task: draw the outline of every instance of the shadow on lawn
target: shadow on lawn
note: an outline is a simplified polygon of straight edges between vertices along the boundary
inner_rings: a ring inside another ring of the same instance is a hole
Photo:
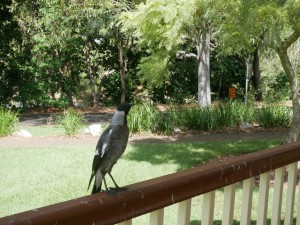
[[[223,158],[227,156],[244,154],[252,152],[263,149],[269,148],[278,144],[278,141],[231,141],[227,142],[212,142],[190,143],[171,143],[141,144],[132,144],[131,147],[132,149],[123,157],[128,160],[139,161],[143,161],[148,162],[155,165],[168,164],[177,164],[179,170],[190,168],[207,162],[212,159]]]

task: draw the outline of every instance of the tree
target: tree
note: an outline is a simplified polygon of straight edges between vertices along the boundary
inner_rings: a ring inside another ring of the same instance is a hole
[[[121,29],[122,26],[119,22],[119,17],[122,12],[125,12],[134,7],[137,1],[128,1],[124,0],[122,1],[118,1],[112,0],[107,12],[110,16],[105,19],[107,19],[105,24],[106,30],[105,39],[109,41],[110,45],[114,45],[117,50],[118,54],[118,62],[117,67],[115,64],[115,68],[118,68],[120,75],[121,95],[120,99],[121,103],[125,101],[126,97],[126,81],[125,77],[128,70],[128,54],[134,46],[133,39],[130,35],[126,35]],[[114,66],[114,63],[110,64]]]
[[[300,20],[299,16],[300,6],[300,2],[296,0],[292,0],[276,1],[278,0],[264,1],[252,0],[250,1],[227,1],[228,5],[230,5],[227,16],[224,19],[225,23],[223,23],[220,32],[221,39],[224,49],[231,52],[238,52],[249,51],[254,43],[259,43],[266,47],[270,48],[277,53],[281,61],[282,66],[289,80],[292,96],[293,110],[292,125],[288,136],[286,142],[296,141],[298,138],[300,130],[300,104],[298,80],[294,69],[292,66],[288,53],[288,48],[296,42],[300,36]]]
[[[17,1],[5,1],[0,4],[1,15],[0,17],[1,31],[0,52],[0,69],[1,73],[0,78],[0,86],[0,90],[1,102],[6,103],[12,100],[19,101],[23,104],[24,108],[28,104],[35,104],[36,100],[42,96],[43,94],[40,83],[36,81],[39,75],[35,69],[35,65],[32,61],[32,41],[30,41],[33,29],[27,29],[27,24],[32,23],[33,19],[36,15],[36,2],[28,0],[30,1],[24,1],[22,5]]]
[[[36,59],[40,62],[48,62],[42,63],[43,67],[42,69],[45,74],[51,74],[52,77],[56,76],[60,77],[56,81],[56,91],[61,92],[67,97],[69,105],[73,105],[73,96],[79,94],[80,79],[89,79],[89,87],[92,99],[92,106],[98,106],[97,86],[95,80],[99,75],[97,74],[99,65],[99,53],[96,47],[95,39],[100,37],[98,31],[100,17],[104,13],[104,9],[106,2],[98,3],[91,1],[77,2],[79,1],[42,1],[40,8],[40,15],[37,26],[42,27],[35,36],[35,41]],[[55,61],[55,66],[52,65]]]
[[[154,86],[161,84],[163,80],[169,76],[167,67],[170,57],[174,57],[176,53],[177,58],[191,58],[197,60],[198,74],[198,103],[202,106],[209,106],[211,102],[210,77],[210,42],[212,33],[216,30],[217,25],[220,21],[222,12],[222,1],[202,1],[190,0],[186,1],[180,0],[173,1],[173,0],[162,1],[156,0],[149,0],[144,4],[140,4],[136,10],[124,14],[122,18],[125,30],[129,31],[133,31],[135,35],[139,40],[141,47],[147,49],[148,56],[142,60],[139,67],[143,80]],[[178,51],[179,46],[185,45],[186,49]],[[190,52],[196,49],[196,53]]]
[[[17,21],[14,19],[13,14],[10,9],[12,5],[12,1],[7,0],[0,3],[0,34],[1,38],[0,39],[0,106],[3,104],[7,104],[9,100],[13,95],[13,87],[15,83],[15,79],[12,79],[12,75],[16,73],[17,69],[13,66],[17,64],[16,62],[15,55],[13,49],[18,47],[21,42],[21,33],[20,33]]]

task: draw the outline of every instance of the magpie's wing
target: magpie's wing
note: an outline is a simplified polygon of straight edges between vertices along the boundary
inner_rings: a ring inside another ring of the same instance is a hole
[[[88,189],[89,189],[91,182],[96,172],[100,166],[103,158],[106,152],[110,141],[111,135],[113,130],[111,129],[114,127],[110,126],[109,126],[102,134],[99,139],[97,144],[96,149],[95,155],[93,161],[92,169],[92,173],[89,182]]]
[[[109,154],[114,154],[111,157],[113,161],[112,163],[114,164],[121,156],[126,148],[128,141],[129,134],[129,130],[127,126],[115,126],[113,131],[110,137],[111,142],[110,140],[108,147],[108,151],[109,151],[107,155],[109,158]]]
[[[109,143],[111,142],[111,138],[113,131],[113,126],[110,125],[102,134],[97,144],[96,149],[95,155],[101,156],[100,157],[101,160],[106,152],[107,152]],[[97,169],[99,167],[95,168]],[[93,167],[94,168],[94,164]],[[98,165],[95,165],[96,166]]]

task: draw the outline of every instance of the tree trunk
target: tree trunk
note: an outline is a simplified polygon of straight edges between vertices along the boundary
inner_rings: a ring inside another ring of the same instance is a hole
[[[89,40],[86,46],[86,59],[87,71],[87,75],[89,80],[91,91],[92,101],[92,105],[93,107],[97,107],[99,105],[98,102],[98,96],[96,92],[95,83],[93,74],[93,70],[92,69],[90,57],[91,43]]]
[[[255,92],[255,100],[258,101],[262,101],[263,99],[261,88],[261,80],[259,56],[259,48],[257,47],[254,52],[253,55],[253,78],[252,76],[253,85]]]
[[[70,107],[74,107],[74,105],[73,96],[71,91],[66,91],[66,95],[68,100],[68,106]]]
[[[199,45],[197,46],[198,64],[198,102],[199,106],[203,106],[203,107],[212,105],[211,104],[211,99],[210,78],[210,36],[209,32],[205,31],[203,31]]]
[[[245,103],[247,106],[248,102],[248,91],[249,81],[253,72],[253,66],[252,68],[253,62],[251,58],[250,58],[246,60],[246,66],[247,70],[246,71],[245,86]]]
[[[288,136],[285,141],[288,143],[293,142],[298,140],[298,138],[300,130],[300,105],[298,81],[295,73],[293,69],[287,53],[287,49],[281,46],[277,48],[277,52],[279,56],[284,70],[288,78],[290,84],[292,96],[293,114],[291,127]]]
[[[124,56],[123,42],[121,40],[118,46],[119,56],[120,78],[121,86],[121,103],[125,101],[126,97],[126,86],[125,82],[126,68],[126,56]]]

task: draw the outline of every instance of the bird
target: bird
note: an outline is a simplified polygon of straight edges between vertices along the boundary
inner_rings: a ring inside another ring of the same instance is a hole
[[[96,148],[92,166],[92,173],[89,182],[88,187],[88,191],[94,177],[94,183],[92,191],[92,195],[98,192],[101,192],[102,180],[103,180],[106,192],[116,192],[121,191],[126,189],[118,186],[111,173],[113,167],[124,152],[126,148],[128,141],[129,133],[129,129],[127,123],[127,116],[133,104],[126,102],[122,102],[117,108],[114,114],[108,127],[104,131],[101,135],[96,146]],[[115,186],[115,188],[108,189],[105,177],[106,174],[108,174],[113,182]]]

